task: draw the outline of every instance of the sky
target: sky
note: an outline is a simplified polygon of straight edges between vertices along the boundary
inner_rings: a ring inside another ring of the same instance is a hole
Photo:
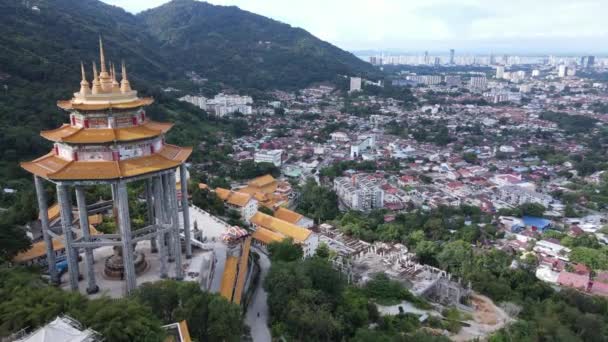
[[[608,26],[605,18],[608,11],[608,0],[209,0],[214,5],[235,5],[245,10],[266,16],[306,30],[320,38],[349,51],[372,50],[420,52],[425,50],[442,52],[452,48],[462,52],[487,53],[608,53]],[[101,0],[107,3],[119,6],[133,13],[161,5],[169,0]]]

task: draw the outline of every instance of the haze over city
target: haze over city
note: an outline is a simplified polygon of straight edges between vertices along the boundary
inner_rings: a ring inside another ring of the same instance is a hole
[[[421,0],[407,1],[388,0],[378,1],[350,0],[326,1],[321,0],[303,1],[283,1],[211,0],[210,3],[220,5],[235,5],[245,10],[266,16],[307,30],[318,37],[347,50],[378,50],[407,52],[432,51],[443,51],[452,48],[469,53],[552,53],[604,53],[607,49],[596,42],[608,40],[608,29],[603,18],[608,9],[608,1],[602,0],[571,1],[567,0],[507,1],[490,0],[486,1]],[[168,0],[104,0],[104,2],[118,6],[134,13],[166,3]]]

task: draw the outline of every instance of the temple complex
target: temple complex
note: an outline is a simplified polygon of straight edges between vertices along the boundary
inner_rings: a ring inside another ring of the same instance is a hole
[[[120,83],[114,65],[105,61],[103,45],[100,37],[100,68],[93,62],[91,84],[88,79],[82,62],[80,89],[70,100],[58,101],[58,106],[69,113],[69,122],[56,129],[41,132],[41,136],[53,142],[53,148],[49,153],[35,160],[20,164],[23,168],[33,174],[38,200],[42,230],[51,280],[59,284],[53,245],[60,241],[65,247],[70,289],[78,290],[79,277],[87,280],[87,293],[100,291],[95,278],[101,276],[124,281],[127,294],[137,287],[136,275],[149,267],[144,254],[135,251],[135,244],[148,239],[152,247],[151,252],[159,253],[161,279],[169,276],[167,262],[175,262],[175,279],[183,279],[182,252],[188,259],[192,256],[186,167],[184,163],[193,149],[167,144],[164,136],[173,124],[156,122],[147,118],[144,108],[154,102],[152,98],[142,98],[131,87],[124,62],[121,66]],[[85,192],[86,186],[110,186],[118,231],[111,234],[91,234]],[[135,181],[144,181],[149,225],[137,230],[132,229],[129,211],[128,184]],[[62,234],[56,234],[49,229],[48,205],[44,181],[52,182],[56,187],[60,213]],[[103,246],[113,246],[115,253],[104,260],[93,260],[93,249]],[[78,261],[81,251],[84,256],[85,274],[81,276],[78,269]],[[106,263],[103,275],[95,274],[94,262]],[[177,171],[181,179],[179,194],[175,184]],[[71,196],[75,192],[77,210],[73,212]],[[181,204],[184,230],[180,228],[179,211]]]

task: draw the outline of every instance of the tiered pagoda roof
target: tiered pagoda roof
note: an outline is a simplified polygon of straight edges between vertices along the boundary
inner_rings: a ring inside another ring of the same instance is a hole
[[[122,81],[118,83],[114,66],[110,63],[109,72],[106,66],[103,45],[100,38],[100,52],[101,72],[97,72],[97,65],[93,62],[93,81],[90,87],[85,75],[84,67],[81,63],[82,80],[80,84],[80,91],[75,93],[72,99],[58,102],[59,107],[70,112],[70,123],[53,130],[42,131],[41,136],[55,143],[50,153],[32,161],[20,163],[22,167],[33,174],[51,180],[63,181],[74,180],[110,180],[133,177],[175,168],[186,161],[192,152],[192,148],[185,148],[164,143],[164,134],[172,128],[173,124],[156,122],[146,118],[143,108],[153,102],[153,98],[139,98],[136,91],[132,89],[127,78],[126,65],[122,63]]]

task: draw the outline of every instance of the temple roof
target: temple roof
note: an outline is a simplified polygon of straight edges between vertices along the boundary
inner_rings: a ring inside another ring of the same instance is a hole
[[[101,129],[97,128],[91,128],[75,127],[68,124],[61,125],[58,129],[42,131],[40,135],[48,140],[56,142],[64,142],[78,144],[84,144],[107,143],[115,141],[131,141],[152,138],[168,131],[174,125],[171,123],[163,123],[151,121],[147,121],[143,125],[121,128],[105,128]]]
[[[91,103],[80,103],[74,100],[76,99],[58,101],[57,106],[65,110],[71,110],[71,109],[87,111],[88,110],[122,109],[131,109],[152,104],[154,102],[154,98],[148,97],[146,98],[136,98],[130,101],[126,102],[119,102],[107,101]]]
[[[311,234],[311,231],[307,229],[300,227],[288,222],[263,213],[259,211],[249,220],[255,225],[267,229],[291,238],[296,242],[300,243],[306,241]]]
[[[146,174],[174,168],[180,165],[189,157],[192,152],[192,147],[180,147],[173,145],[165,145],[164,148],[157,153],[151,155],[118,161],[67,161],[51,153],[30,162],[24,162],[20,164],[24,169],[38,176],[52,180],[108,180],[133,177]]]

